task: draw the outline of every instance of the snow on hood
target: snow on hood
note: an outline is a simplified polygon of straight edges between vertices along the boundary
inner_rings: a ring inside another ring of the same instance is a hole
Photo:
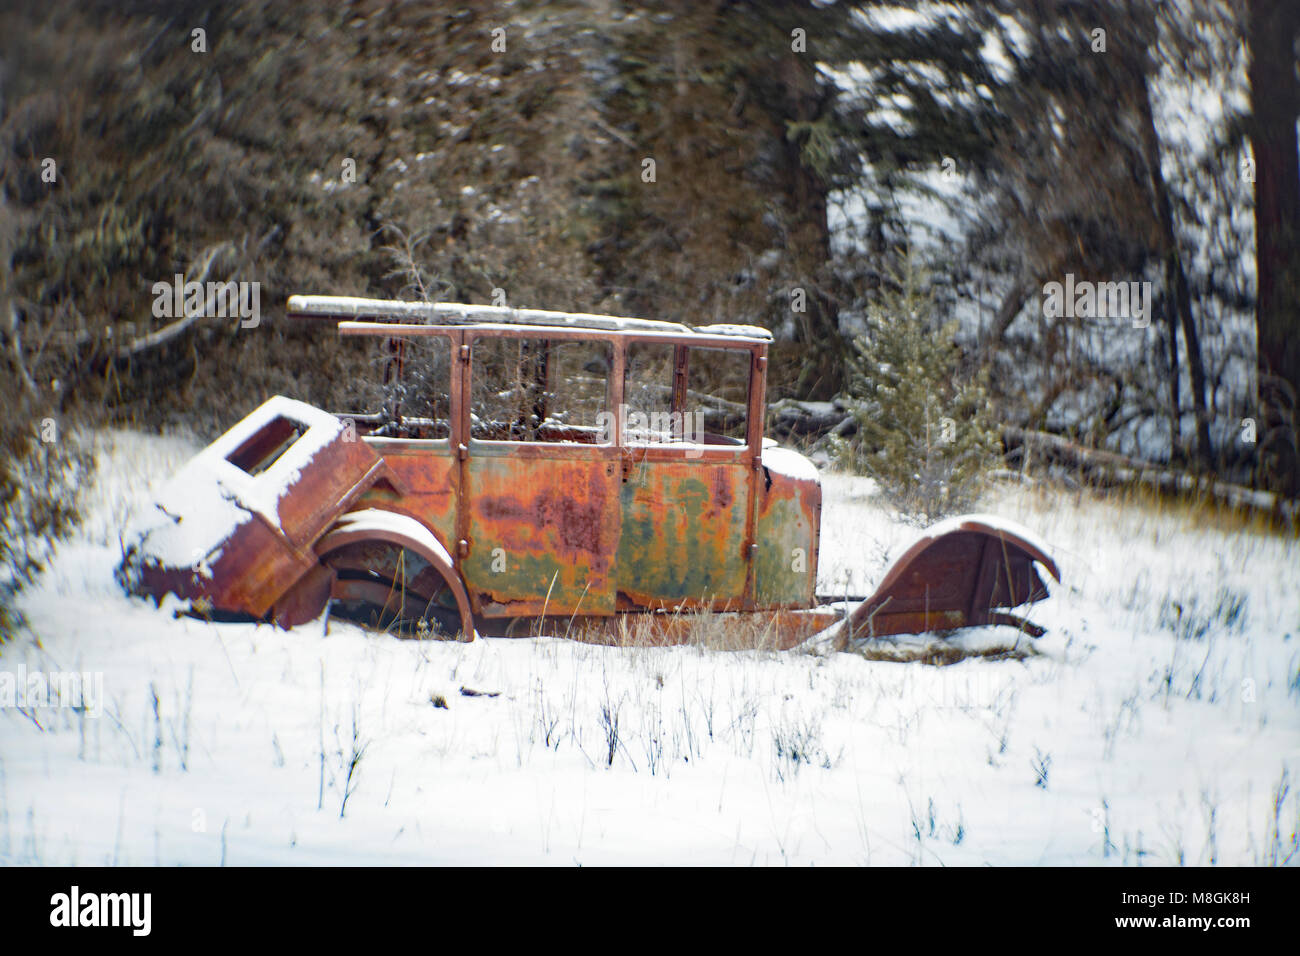
[[[763,466],[782,475],[798,480],[820,483],[820,477],[815,465],[806,457],[791,449],[778,446],[763,448],[761,459]]]

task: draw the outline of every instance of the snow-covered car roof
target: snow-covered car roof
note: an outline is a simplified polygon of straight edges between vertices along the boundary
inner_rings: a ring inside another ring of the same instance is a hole
[[[640,318],[456,303],[431,303],[335,296],[293,295],[288,300],[287,312],[290,317],[327,319],[343,321],[363,320],[461,326],[468,325],[522,325],[628,333],[642,332],[704,337],[772,341],[770,331],[757,326],[728,324],[693,327],[680,323]]]

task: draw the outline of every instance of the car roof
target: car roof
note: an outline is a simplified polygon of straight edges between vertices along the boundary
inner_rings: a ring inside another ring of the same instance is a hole
[[[467,327],[534,326],[548,328],[636,334],[653,333],[682,337],[770,342],[772,337],[768,330],[756,326],[727,324],[692,327],[681,323],[631,317],[456,303],[433,303],[335,296],[292,295],[288,301],[287,313],[292,318],[315,318],[347,323],[372,322],[391,324],[417,324],[422,326]]]

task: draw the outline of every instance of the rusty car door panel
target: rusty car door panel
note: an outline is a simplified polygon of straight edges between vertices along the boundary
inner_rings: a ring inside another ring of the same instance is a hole
[[[467,509],[467,550],[460,569],[479,612],[487,616],[524,616],[546,614],[608,614],[614,612],[614,563],[620,527],[618,450],[611,446],[471,441],[467,449],[463,506]]]
[[[751,499],[750,467],[744,449],[727,459],[690,460],[681,448],[634,448],[627,481],[622,484],[622,530],[618,550],[618,589],[622,608],[739,607],[745,596],[747,572],[746,535]]]

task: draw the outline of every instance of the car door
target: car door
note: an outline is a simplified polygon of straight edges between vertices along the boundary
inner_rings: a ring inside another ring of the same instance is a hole
[[[615,602],[615,565],[619,535],[619,453],[612,430],[602,426],[609,406],[612,342],[569,330],[514,329],[498,331],[467,331],[468,358],[463,459],[464,550],[460,567],[476,611],[490,617],[613,613]]]
[[[746,602],[753,487],[748,414],[753,352],[747,348],[717,349],[644,341],[628,344],[624,388],[623,466],[620,498],[622,521],[617,563],[620,608],[740,608]]]

